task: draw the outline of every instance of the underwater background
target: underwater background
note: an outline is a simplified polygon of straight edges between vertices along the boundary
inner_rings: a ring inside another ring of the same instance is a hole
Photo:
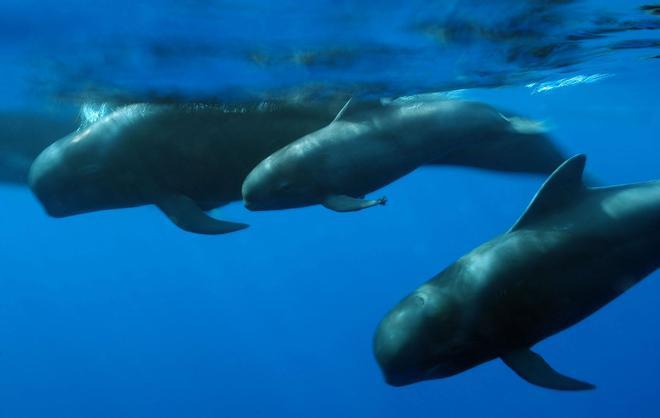
[[[200,236],[181,232],[153,207],[100,212],[62,219],[49,218],[24,185],[0,184],[0,417],[383,417],[436,416],[469,417],[658,417],[660,278],[656,272],[587,320],[539,344],[539,352],[560,370],[597,384],[596,391],[563,394],[529,385],[496,360],[450,378],[398,388],[386,386],[371,351],[372,334],[383,315],[404,296],[472,248],[510,228],[545,178],[451,167],[421,169],[381,190],[390,200],[386,207],[350,214],[335,214],[321,207],[252,214],[236,203],[222,208],[222,217],[251,223],[249,230],[222,236]],[[86,112],[101,112],[105,103],[193,101],[236,103],[247,100],[319,99],[341,95],[384,99],[436,91],[481,101],[542,121],[567,154],[587,153],[589,173],[605,185],[660,179],[660,18],[656,8],[632,1],[381,1],[147,1],[3,0],[0,8],[0,111],[38,113],[71,121],[71,131],[79,124],[78,107],[86,103]]]

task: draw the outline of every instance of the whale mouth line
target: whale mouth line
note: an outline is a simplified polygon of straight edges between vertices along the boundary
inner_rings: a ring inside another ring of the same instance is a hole
[[[427,379],[426,374],[422,374],[421,378],[417,376],[395,375],[391,375],[387,373],[384,373],[384,377],[387,384],[394,387],[402,387],[411,385]]]
[[[53,209],[46,208],[46,211],[49,216],[56,218],[64,218],[70,216],[72,215],[63,211],[51,210]]]
[[[243,199],[243,205],[249,210],[256,210],[253,202],[245,199]]]
[[[253,200],[249,199],[243,198],[243,203],[244,207],[251,211],[262,211],[267,209],[260,205]]]
[[[436,375],[438,371],[442,366],[441,364],[437,364],[437,365],[431,367],[426,370],[423,375],[424,379],[428,379],[432,378]]]

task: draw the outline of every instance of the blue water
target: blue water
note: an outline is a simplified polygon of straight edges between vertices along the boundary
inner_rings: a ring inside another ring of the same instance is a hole
[[[655,273],[592,317],[538,345],[538,350],[560,371],[597,384],[595,392],[561,393],[530,386],[496,360],[454,377],[397,388],[386,386],[371,352],[371,337],[381,317],[406,294],[472,248],[506,230],[515,221],[544,179],[448,167],[421,169],[385,188],[389,206],[352,214],[334,214],[321,207],[253,214],[236,204],[221,209],[222,217],[252,224],[248,231],[210,238],[181,232],[153,207],[102,212],[62,219],[48,218],[25,186],[1,186],[0,255],[0,417],[401,417],[424,416],[481,417],[659,417],[660,274]],[[507,1],[486,7],[478,1],[428,2],[313,2],[302,7],[298,2],[224,1],[108,2],[4,0],[0,8],[2,109],[26,109],[49,112],[76,107],[83,99],[148,100],[240,100],[248,97],[337,94],[388,96],[460,88],[463,94],[544,121],[553,137],[569,153],[587,153],[589,170],[606,185],[660,178],[660,66],[657,30],[660,18],[641,12],[633,1],[551,2],[548,10],[533,9],[543,2]],[[600,15],[644,29],[610,30],[576,44],[568,39],[611,23]],[[508,61],[511,51],[550,41],[558,45],[548,57],[526,52]],[[527,29],[493,35],[505,20]],[[442,30],[449,41],[439,48],[436,38],[418,34]],[[594,82],[556,83],[575,76],[595,76]],[[302,61],[290,58],[301,51],[322,57]]]

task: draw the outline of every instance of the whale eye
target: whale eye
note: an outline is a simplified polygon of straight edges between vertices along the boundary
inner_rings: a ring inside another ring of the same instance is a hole
[[[292,190],[292,186],[290,182],[286,181],[282,181],[279,185],[279,189],[282,191],[288,191]]]
[[[84,165],[78,168],[78,173],[82,176],[91,176],[97,173],[101,170],[100,166],[96,164],[87,164],[89,165]]]
[[[419,295],[416,295],[413,300],[414,300],[415,305],[420,306],[420,307],[425,305],[425,298]]]

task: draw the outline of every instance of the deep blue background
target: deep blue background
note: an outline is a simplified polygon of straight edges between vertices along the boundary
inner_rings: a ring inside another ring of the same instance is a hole
[[[497,360],[455,377],[401,388],[387,387],[371,354],[371,337],[380,318],[405,295],[467,251],[509,228],[526,206],[543,179],[448,167],[420,170],[384,189],[390,204],[355,214],[336,214],[319,207],[270,213],[250,213],[237,204],[220,210],[223,218],[251,223],[249,230],[216,238],[182,233],[153,207],[98,213],[64,219],[48,218],[26,188],[3,186],[0,190],[0,418],[47,417],[373,417],[449,416],[456,417],[658,417],[660,282],[656,273],[588,320],[540,344],[537,349],[561,372],[598,384],[598,390],[585,393],[560,393],[537,388],[524,382]],[[616,75],[599,83],[569,87],[535,95],[525,87],[469,92],[471,96],[548,122],[552,134],[568,153],[587,152],[589,171],[607,185],[660,178],[659,152],[660,110],[657,63],[627,62],[632,69],[603,71]]]

